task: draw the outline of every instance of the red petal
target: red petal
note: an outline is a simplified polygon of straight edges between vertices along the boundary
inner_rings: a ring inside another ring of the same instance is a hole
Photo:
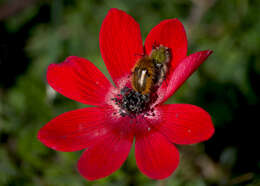
[[[187,57],[183,60],[181,62],[176,68],[173,72],[168,82],[167,81],[167,86],[161,86],[158,91],[159,98],[157,102],[159,103],[163,103],[165,101],[175,93],[178,89],[189,77],[208,57],[212,52],[213,51],[207,50],[205,51],[203,51],[192,54]]]
[[[102,56],[104,61],[113,80],[118,87],[120,79],[121,78],[130,74],[133,67],[136,62],[141,56],[144,53],[143,48],[141,34],[139,26],[137,22],[130,16],[124,12],[120,10],[113,8],[109,12],[102,24],[100,35],[100,47]]]
[[[63,95],[69,98],[80,102],[85,104],[96,105],[104,105],[105,101],[106,94],[111,86],[111,83],[107,79],[92,63],[85,59],[73,56],[69,57],[63,62],[59,64],[53,64],[49,65],[47,73],[47,80],[50,86]]]
[[[145,47],[147,54],[151,54],[150,53],[154,44],[161,44],[171,49],[172,56],[170,64],[171,64],[171,72],[181,61],[181,60],[185,58],[187,54],[187,39],[185,30],[181,22],[177,19],[170,19],[161,22],[151,30],[151,31],[148,35],[145,41]]]
[[[126,121],[122,121],[116,120],[109,115],[112,114],[112,110],[109,108],[101,107],[103,108],[92,107],[88,108],[80,109],[73,111],[67,112],[55,118],[41,128],[38,134],[38,139],[44,144],[50,148],[61,151],[74,151],[81,150],[88,147],[95,145],[101,141],[105,138],[110,137],[116,135],[121,135],[125,133],[124,130],[128,130]],[[122,127],[120,122],[125,122]]]
[[[90,180],[94,180],[105,177],[111,174],[115,171],[120,168],[126,159],[130,151],[132,145],[133,139],[133,133],[130,132],[125,134],[109,136],[103,139],[101,143],[86,150],[83,154],[78,162],[78,169],[81,175],[83,175],[86,179]]]
[[[135,153],[137,164],[139,168],[144,174],[153,179],[162,179],[167,177],[171,175],[177,167],[179,162],[179,155],[178,151],[174,145],[169,142],[166,138],[159,133],[151,130],[144,135],[142,136],[137,136],[136,138],[135,149]]]
[[[170,141],[177,144],[191,144],[196,143],[207,140],[212,136],[214,132],[214,127],[210,115],[206,111],[199,107],[193,105],[185,104],[171,104],[169,105],[164,105],[157,107],[160,111],[162,120],[161,123],[158,127],[158,129],[163,135],[167,136]]]

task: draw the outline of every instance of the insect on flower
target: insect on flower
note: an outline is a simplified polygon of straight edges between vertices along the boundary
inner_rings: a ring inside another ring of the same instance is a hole
[[[148,35],[143,46],[139,24],[130,16],[119,9],[111,9],[102,24],[100,35],[100,47],[102,57],[114,82],[115,86],[89,61],[83,58],[72,56],[68,57],[64,62],[57,64],[50,64],[47,71],[47,81],[52,88],[67,97],[82,103],[95,106],[76,110],[65,113],[53,119],[39,130],[38,139],[49,148],[60,151],[71,152],[85,149],[77,165],[79,173],[89,180],[94,180],[108,176],[121,167],[128,155],[135,140],[135,154],[137,165],[141,172],[153,179],[162,179],[171,175],[179,164],[179,153],[174,144],[193,144],[207,140],[214,134],[214,129],[210,115],[203,109],[193,105],[185,104],[163,104],[167,99],[175,93],[178,89],[188,78],[207,58],[213,52],[209,50],[197,52],[187,56],[187,40],[185,31],[181,22],[177,19],[164,20],[154,27]],[[140,56],[134,54],[145,54]]]
[[[159,46],[154,46],[152,51],[151,52],[150,56],[145,56],[143,57],[135,64],[132,76],[132,86],[134,90],[144,95],[150,94],[151,91],[156,91],[156,88],[158,88],[166,77],[166,75],[168,68],[168,64],[170,60],[170,55],[169,50],[168,48],[161,45]]]
[[[144,95],[149,94],[153,86],[155,77],[156,75],[156,71],[155,66],[152,59],[148,57],[143,57],[137,62],[134,68],[132,76],[132,86],[134,90]]]
[[[162,45],[158,46],[153,46],[153,48],[151,52],[150,57],[152,60],[154,64],[155,69],[155,73],[156,75],[154,79],[155,83],[156,84],[160,86],[163,81],[165,80],[167,72],[168,72],[168,68],[171,56],[170,57],[170,53],[169,48]]]

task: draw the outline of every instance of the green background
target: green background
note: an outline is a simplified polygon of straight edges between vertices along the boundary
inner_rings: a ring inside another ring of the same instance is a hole
[[[119,185],[126,186],[190,186],[223,185],[242,185],[255,186],[260,185],[260,171],[259,132],[257,128],[259,124],[260,27],[260,0],[106,0],[23,0],[0,0],[0,130],[0,186],[33,186],[82,186],[86,185],[101,186]],[[176,172],[166,180],[160,181],[150,180],[138,170],[135,161],[133,150],[122,168],[107,178],[92,182],[83,179],[77,171],[76,164],[82,152],[57,152],[47,148],[36,139],[37,131],[46,123],[59,114],[85,106],[52,91],[46,83],[46,70],[48,65],[54,62],[61,62],[68,56],[73,55],[88,58],[111,79],[103,63],[99,49],[99,31],[104,18],[110,8],[120,8],[135,18],[140,25],[142,33],[143,40],[152,28],[164,19],[177,18],[182,21],[187,33],[189,44],[189,54],[202,50],[210,49],[215,51],[208,59],[168,101],[168,103],[188,103],[197,105],[207,110],[212,116],[216,130],[215,135],[208,141],[200,144],[185,146],[177,146],[181,153],[181,162]]]

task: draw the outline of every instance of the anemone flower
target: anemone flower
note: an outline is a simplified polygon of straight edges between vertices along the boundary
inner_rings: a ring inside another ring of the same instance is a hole
[[[67,97],[81,103],[94,106],[67,112],[55,118],[41,128],[38,134],[38,138],[43,144],[52,149],[66,152],[77,151],[85,149],[77,165],[80,174],[89,180],[94,180],[108,176],[121,167],[128,155],[135,138],[135,154],[137,165],[141,172],[153,179],[162,179],[172,175],[179,163],[179,153],[174,144],[186,145],[201,142],[209,139],[214,134],[214,129],[210,115],[203,109],[193,105],[185,104],[163,104],[207,58],[213,52],[208,50],[195,53],[187,56],[187,39],[183,24],[177,19],[169,19],[161,22],[150,31],[143,45],[139,25],[131,16],[118,9],[111,9],[103,21],[100,33],[100,48],[102,57],[113,80],[114,85],[89,61],[83,58],[73,56],[69,57],[62,63],[49,65],[47,72],[47,80],[50,86],[58,92]]]

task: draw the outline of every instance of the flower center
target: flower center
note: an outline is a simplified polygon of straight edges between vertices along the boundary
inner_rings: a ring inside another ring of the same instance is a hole
[[[134,90],[127,87],[123,87],[125,88],[121,89],[120,93],[116,98],[112,98],[115,102],[120,108],[119,112],[121,116],[126,116],[126,115],[130,116],[134,116],[149,110],[149,106],[150,96],[148,95],[143,95],[139,93]]]

